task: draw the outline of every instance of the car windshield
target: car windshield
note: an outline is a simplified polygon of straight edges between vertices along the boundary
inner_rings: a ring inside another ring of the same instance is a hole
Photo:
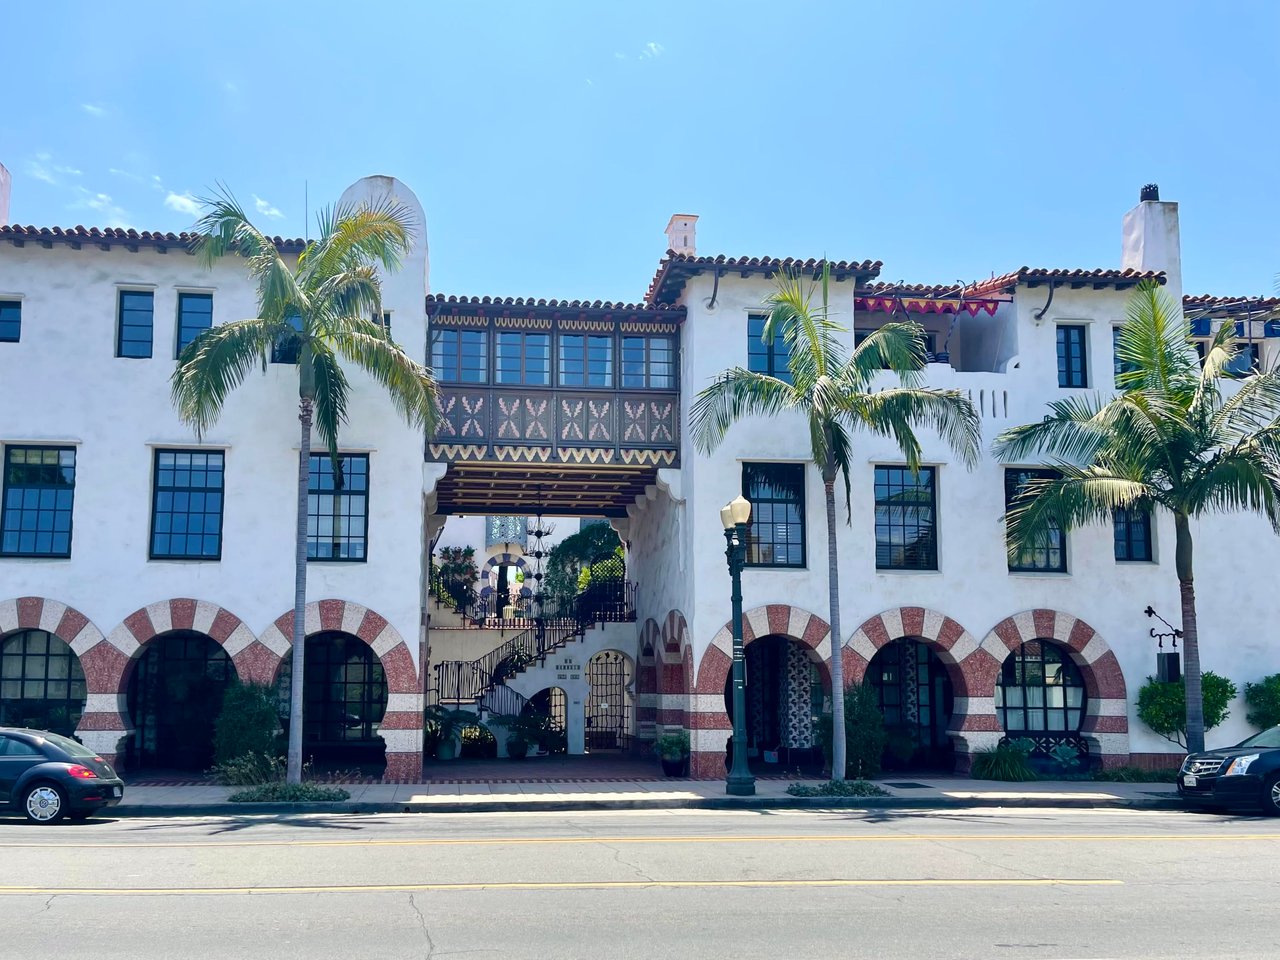
[[[45,733],[41,738],[61,749],[72,757],[83,758],[94,758],[96,754],[77,741],[57,734]]]
[[[1280,748],[1280,726],[1276,726],[1255,735],[1243,741],[1238,745],[1241,747]]]

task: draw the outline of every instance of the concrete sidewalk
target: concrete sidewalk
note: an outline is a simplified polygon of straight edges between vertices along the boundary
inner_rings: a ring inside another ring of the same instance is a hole
[[[755,797],[726,797],[722,781],[675,780],[592,782],[434,782],[418,784],[344,784],[351,797],[346,801],[331,803],[230,803],[226,798],[240,788],[211,785],[171,786],[127,786],[124,801],[104,816],[154,816],[243,815],[312,812],[337,813],[436,812],[514,812],[610,809],[749,809],[799,807],[886,808],[1011,807],[1124,808],[1166,809],[1181,806],[1172,783],[1042,782],[1012,784],[964,779],[897,779],[876,781],[890,796],[871,798],[822,797],[801,799],[786,794],[787,780],[759,780]]]

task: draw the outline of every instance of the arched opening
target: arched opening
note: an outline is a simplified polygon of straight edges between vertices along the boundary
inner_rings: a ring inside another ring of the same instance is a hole
[[[234,665],[222,646],[205,634],[187,629],[164,633],[148,641],[134,665],[128,685],[128,711],[135,731],[130,743],[130,766],[186,770],[205,770],[212,764],[214,727],[226,687],[236,676]]]
[[[952,743],[948,731],[954,705],[954,695],[951,680],[946,667],[927,641],[911,637],[903,637],[886,644],[877,651],[867,668],[867,679],[876,690],[887,733],[884,763],[887,769],[951,769],[954,763]]]
[[[567,728],[567,699],[564,689],[557,687],[549,687],[535,693],[521,710],[522,715],[539,715],[549,718],[549,726],[560,733],[562,740]],[[549,752],[564,753],[565,745],[558,740],[559,749],[550,749]]]
[[[55,635],[43,630],[32,629],[16,632],[0,642],[0,726],[22,727],[46,730],[67,736],[73,735],[82,715],[86,699],[85,677],[79,659],[68,644]]]
[[[472,723],[462,728],[459,735],[460,739],[458,756],[462,759],[495,759],[497,755],[497,745],[496,736],[482,723]]]
[[[756,638],[745,646],[744,653],[746,672],[746,716],[745,721],[749,764],[763,770],[822,768],[823,763],[820,730],[825,691],[823,672],[812,650],[806,645],[786,636],[774,634]],[[731,670],[724,686],[725,709],[732,723],[734,718],[732,690],[733,679]]]
[[[326,631],[306,637],[303,729],[304,752],[320,765],[375,765],[383,761],[384,745],[378,733],[387,706],[387,688],[383,666],[369,645],[357,637],[341,631]]]
[[[1052,640],[1035,639],[1024,642],[1005,659],[995,693],[996,713],[1007,739],[1029,739],[1034,745],[1032,757],[1048,758],[1055,747],[1065,743],[1076,747],[1082,756],[1088,753],[1087,742],[1079,735],[1086,713],[1087,697],[1084,680],[1068,649]]]
[[[618,651],[606,650],[596,654],[587,663],[586,676],[589,686],[586,708],[585,731],[585,746],[588,753],[629,750],[633,727],[633,667],[631,659]]]

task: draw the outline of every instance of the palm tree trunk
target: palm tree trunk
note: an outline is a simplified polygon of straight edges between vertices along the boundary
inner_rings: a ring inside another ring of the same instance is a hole
[[[1193,544],[1188,517],[1178,513],[1175,517],[1176,541],[1175,550],[1176,570],[1179,580],[1183,638],[1184,676],[1186,699],[1186,746],[1189,753],[1204,751],[1205,745],[1204,712],[1193,569]]]
[[[300,399],[299,418],[301,428],[298,473],[295,554],[295,583],[291,662],[290,719],[287,760],[287,779],[289,783],[300,783],[302,774],[303,711],[305,679],[305,619],[307,563],[307,511],[313,400],[305,396]]]
[[[844,688],[840,620],[834,480],[824,469],[824,494],[827,526],[828,554],[829,616],[831,650],[830,671],[832,686],[832,721],[833,725],[832,746],[832,780],[844,780],[846,771],[846,742]]]

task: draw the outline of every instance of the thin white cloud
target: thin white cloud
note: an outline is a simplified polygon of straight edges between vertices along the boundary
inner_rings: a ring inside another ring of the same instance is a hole
[[[115,202],[109,194],[91,191],[82,187],[75,187],[80,199],[67,208],[71,210],[89,210],[97,213],[98,226],[127,227],[132,226],[129,216],[125,210]]]
[[[284,215],[280,210],[268,201],[261,198],[252,193],[256,211],[260,214],[269,218],[282,218]]]
[[[199,202],[189,193],[178,194],[170,191],[165,198],[164,205],[168,208],[177,212],[193,216],[199,212]]]
[[[82,176],[84,171],[73,167],[62,165],[54,167],[55,172],[65,175],[74,176]]]
[[[616,60],[620,61],[624,61],[628,58],[625,53],[615,51],[613,55]]]
[[[100,118],[105,116],[107,111],[101,105],[89,103],[82,103],[80,106],[83,111],[96,118]]]
[[[144,179],[141,175],[122,169],[113,167],[108,169],[108,173],[114,176],[121,177],[132,181],[141,183]]]
[[[226,93],[233,96],[238,94],[240,90],[239,86],[235,83],[229,80],[223,82],[223,88]]]
[[[54,176],[52,171],[40,160],[32,160],[27,162],[26,167],[27,174],[33,178],[55,186],[58,181]]]
[[[654,42],[648,42],[642,50],[639,56],[643,59],[654,59],[661,56],[665,52],[665,48],[661,44]]]

